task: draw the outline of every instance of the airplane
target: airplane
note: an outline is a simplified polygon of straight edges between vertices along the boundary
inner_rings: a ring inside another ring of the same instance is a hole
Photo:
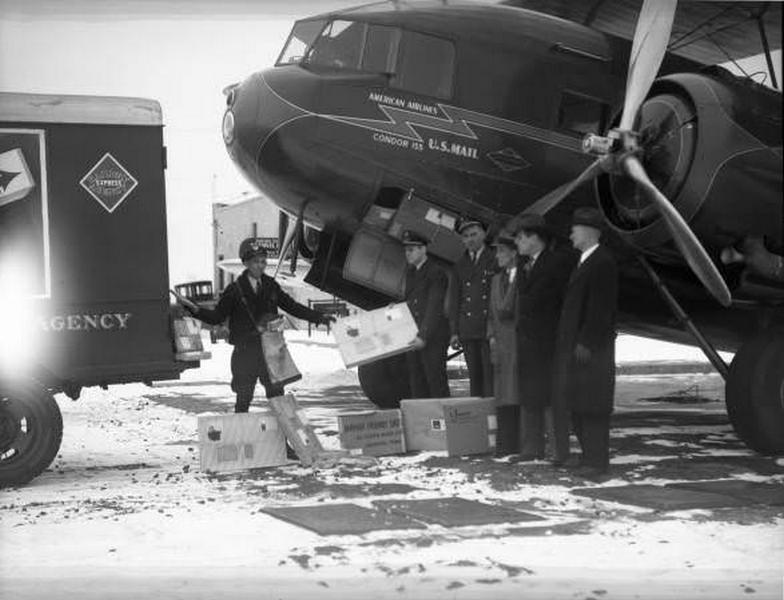
[[[526,212],[540,213],[565,235],[575,207],[598,206],[607,220],[606,241],[616,254],[620,267],[619,331],[699,346],[726,381],[726,405],[733,428],[749,447],[761,453],[784,454],[784,211],[782,207],[782,93],[715,65],[732,58],[766,52],[772,86],[778,87],[769,53],[781,48],[781,4],[620,0],[572,3],[520,0],[498,5],[448,1],[415,3],[400,0],[369,4],[297,20],[275,64],[227,87],[222,132],[227,151],[242,173],[308,232],[295,245],[313,256],[307,282],[365,309],[375,308],[402,297],[405,266],[400,238],[403,229],[414,229],[430,237],[429,255],[448,267],[464,251],[454,226],[462,217],[483,221],[492,235]],[[398,356],[359,367],[360,384],[370,400],[381,406],[393,406],[408,393],[403,361]],[[716,350],[735,352],[728,366]]]

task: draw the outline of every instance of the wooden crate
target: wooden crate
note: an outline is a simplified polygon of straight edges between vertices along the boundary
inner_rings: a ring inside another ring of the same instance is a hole
[[[208,414],[198,416],[197,421],[200,458],[200,470],[208,472],[229,472],[247,469],[282,465],[287,463],[284,435],[276,417],[269,411],[232,414]]]

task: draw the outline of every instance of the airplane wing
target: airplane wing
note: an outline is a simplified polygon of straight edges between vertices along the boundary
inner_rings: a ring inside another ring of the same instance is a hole
[[[673,27],[669,51],[700,63],[713,65],[760,54],[765,51],[760,34],[760,20],[764,26],[765,34],[771,51],[781,49],[782,2],[740,2],[687,0],[679,2]],[[588,1],[560,0],[505,0],[500,3],[544,13],[588,26],[608,34],[631,40],[643,0],[592,0]]]

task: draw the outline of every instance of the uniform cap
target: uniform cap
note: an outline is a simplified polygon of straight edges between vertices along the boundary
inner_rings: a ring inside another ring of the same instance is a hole
[[[517,249],[515,238],[507,232],[501,231],[496,237],[492,245],[496,247],[502,245],[506,246],[512,249]]]
[[[247,238],[240,243],[239,254],[240,259],[244,262],[258,256],[267,256],[267,250],[263,245],[262,239],[257,238]]]
[[[580,207],[574,211],[571,224],[574,225],[581,225],[591,227],[601,231],[605,229],[605,220],[599,209],[592,207]]]
[[[477,220],[473,219],[463,219],[458,223],[457,228],[457,233],[462,234],[464,230],[468,229],[470,227],[475,226],[479,227],[484,230],[485,228],[484,224]]]
[[[429,240],[416,232],[409,230],[404,231],[401,239],[404,246],[408,246],[419,245],[428,246]]]

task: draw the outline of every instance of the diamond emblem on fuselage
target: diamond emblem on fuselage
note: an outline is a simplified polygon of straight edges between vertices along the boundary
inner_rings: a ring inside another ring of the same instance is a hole
[[[79,183],[101,206],[111,213],[122,203],[138,184],[137,180],[108,152],[88,171]]]
[[[511,148],[507,148],[503,150],[488,153],[488,158],[498,167],[505,172],[509,172],[528,168],[531,164],[522,157],[514,150]]]

